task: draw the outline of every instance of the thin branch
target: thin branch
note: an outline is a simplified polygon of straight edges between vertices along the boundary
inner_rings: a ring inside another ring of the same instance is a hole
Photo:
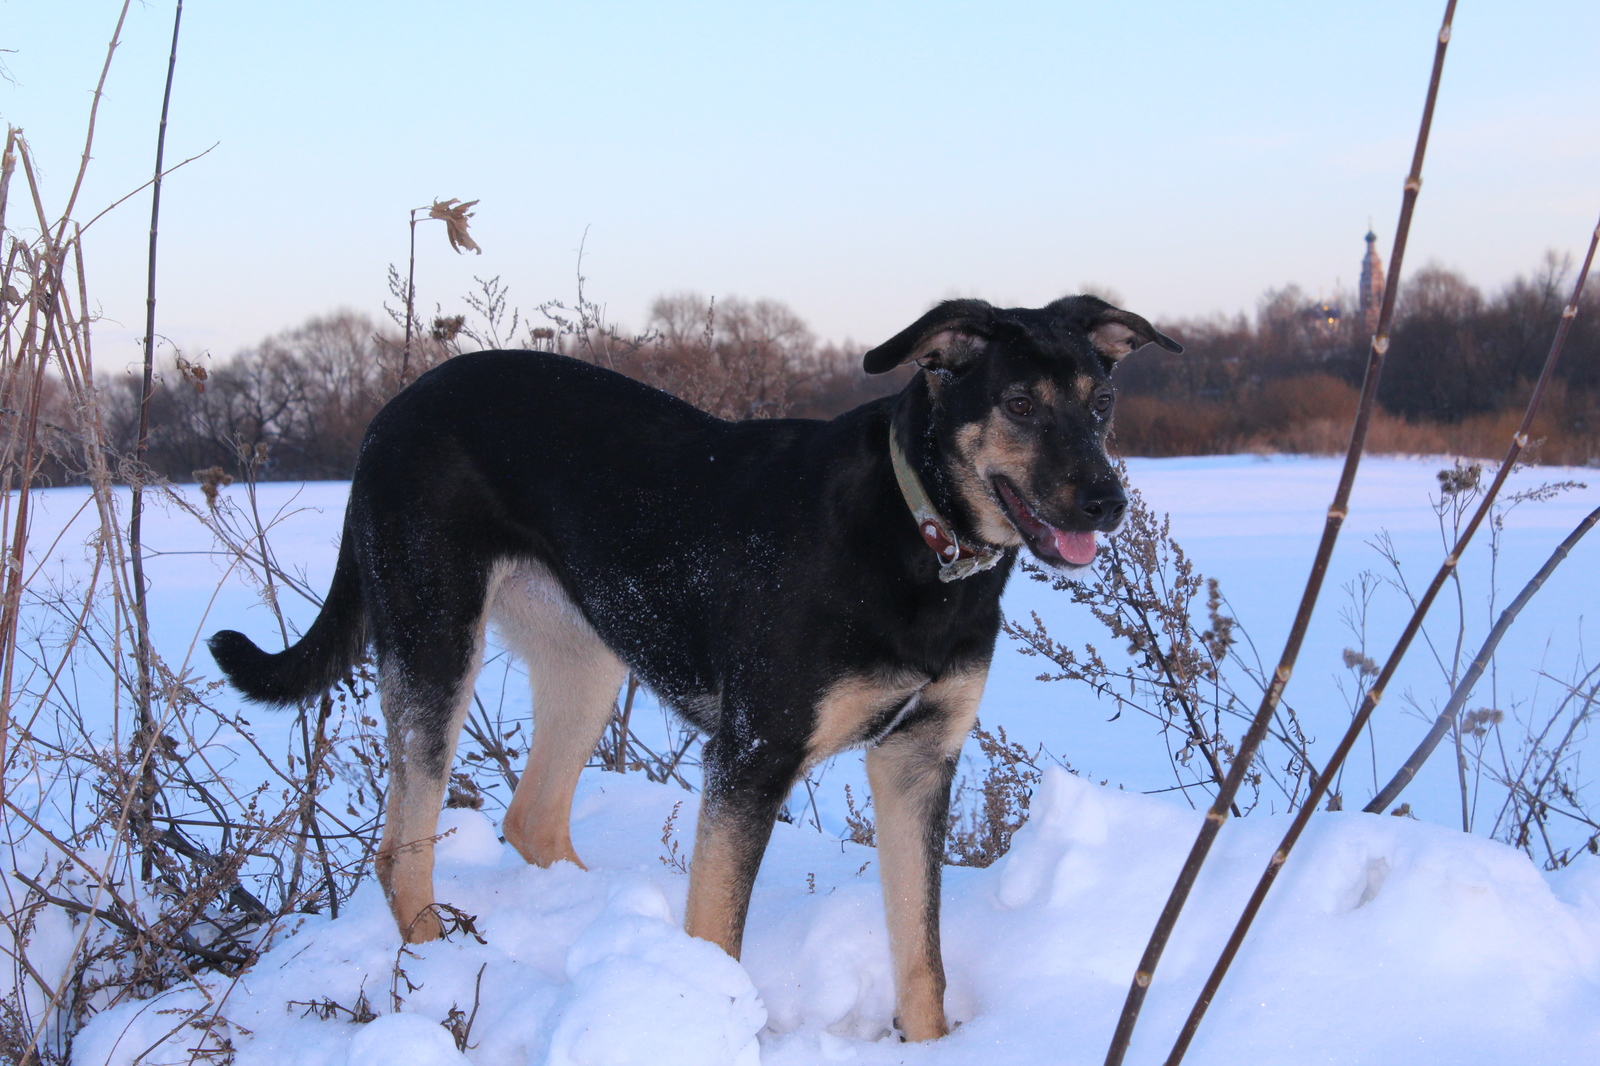
[[[1578,524],[1501,615],[1428,733],[1391,779],[1363,810],[1367,813],[1382,813],[1410,783],[1451,727],[1493,656],[1500,642],[1521,611],[1580,540],[1600,519],[1599,507]]]
[[[131,935],[140,935],[142,931],[125,917],[70,899],[53,895],[35,880],[18,871],[13,871],[13,875],[36,893],[44,902],[52,904],[70,912],[98,918]]]
[[[189,164],[202,158],[219,146],[219,141],[206,149],[162,171],[156,176],[135,188],[107,206],[79,227],[74,239],[79,241],[83,232],[87,231],[95,222],[153,184]]]
[[[61,214],[54,242],[59,245],[63,237],[92,156],[91,151],[93,145],[98,108],[103,96],[104,87],[115,52],[120,43],[120,34],[132,0],[124,0],[111,40],[108,45],[106,57],[94,92],[88,120],[85,142],[78,171],[66,205]]]
[[[1436,47],[1431,76],[1410,170],[1403,188],[1402,203],[1390,261],[1391,282],[1385,289],[1376,332],[1372,339],[1364,382],[1343,470],[1294,622],[1279,662],[1257,712],[1183,866],[1137,966],[1105,1060],[1106,1066],[1121,1066],[1153,975],[1198,874],[1266,735],[1301,648],[1339,534],[1348,511],[1348,503],[1376,405],[1376,397],[1385,362],[1403,258],[1415,204],[1421,185],[1421,172],[1457,0],[1448,0]]]

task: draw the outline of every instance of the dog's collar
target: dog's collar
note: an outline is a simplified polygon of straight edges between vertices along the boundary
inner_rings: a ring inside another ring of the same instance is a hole
[[[1004,554],[1002,549],[986,547],[977,549],[961,544],[953,528],[939,513],[926,492],[919,477],[906,458],[891,426],[890,435],[890,452],[893,469],[901,492],[917,523],[919,533],[938,558],[940,567],[938,574],[941,583],[959,580],[996,566]]]

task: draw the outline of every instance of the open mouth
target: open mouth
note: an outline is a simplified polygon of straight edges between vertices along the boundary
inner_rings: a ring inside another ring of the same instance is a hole
[[[1055,527],[1038,516],[1007,478],[997,476],[992,480],[996,493],[1008,518],[1022,536],[1031,551],[1043,561],[1053,566],[1079,568],[1090,565],[1096,556],[1096,543],[1094,531],[1068,532]]]

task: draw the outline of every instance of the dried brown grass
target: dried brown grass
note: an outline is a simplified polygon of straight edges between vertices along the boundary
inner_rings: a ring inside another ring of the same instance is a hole
[[[1239,453],[1333,455],[1345,452],[1359,392],[1348,383],[1323,373],[1280,379],[1230,400],[1176,400],[1134,395],[1121,398],[1116,408],[1115,451],[1124,456],[1170,456]],[[1522,404],[1499,411],[1468,416],[1457,421],[1409,419],[1381,410],[1375,413],[1368,439],[1368,453],[1406,455],[1453,455],[1472,458],[1498,458],[1522,417]],[[1555,384],[1534,426],[1534,445],[1525,459],[1536,463],[1577,466],[1600,464],[1600,400]]]

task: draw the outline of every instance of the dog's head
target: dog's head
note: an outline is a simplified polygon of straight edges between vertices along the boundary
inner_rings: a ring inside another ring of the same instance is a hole
[[[1038,309],[1000,309],[980,300],[948,300],[863,358],[865,371],[878,374],[914,360],[923,370],[897,409],[895,431],[909,456],[935,482],[928,487],[958,513],[950,515],[985,543],[998,547],[1026,545],[1038,559],[1060,568],[1086,567],[1095,557],[1095,532],[1112,532],[1123,518],[1127,498],[1104,447],[1115,404],[1110,372],[1124,356],[1150,342],[1176,353],[1183,349],[1141,317],[1092,296],[1072,296]]]

